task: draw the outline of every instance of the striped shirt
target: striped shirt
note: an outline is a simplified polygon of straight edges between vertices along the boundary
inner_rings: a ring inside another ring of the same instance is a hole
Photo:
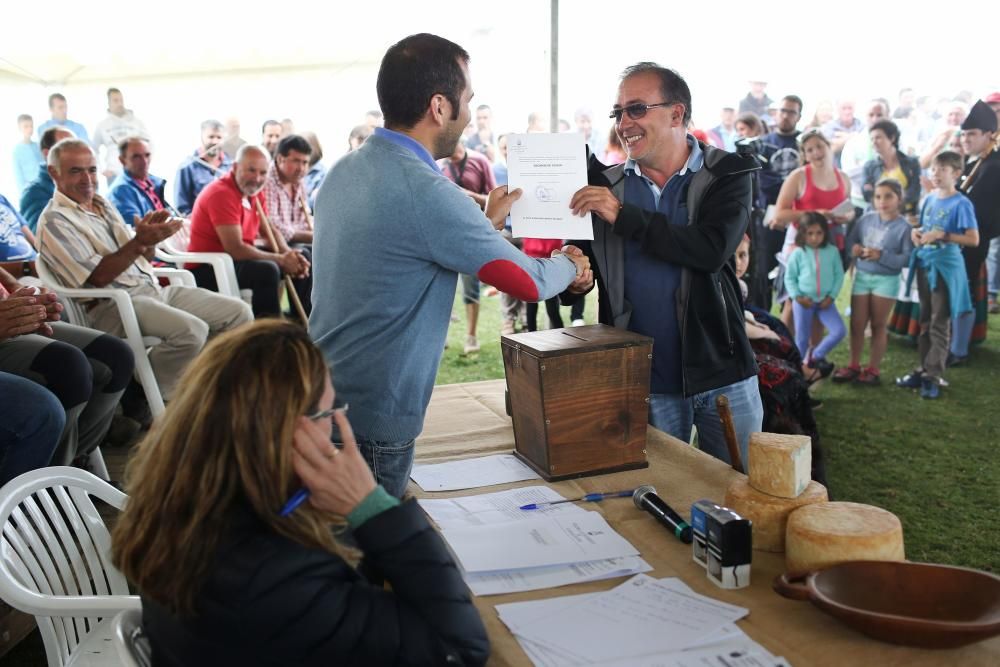
[[[53,198],[40,215],[37,237],[41,259],[64,287],[78,288],[87,286],[90,277],[104,257],[117,251],[133,237],[114,207],[97,194],[92,199],[93,212],[88,210],[56,189]],[[140,256],[124,271],[113,279],[109,287],[124,289],[134,296],[160,296],[160,287],[153,273],[153,267],[145,257]]]
[[[268,173],[264,189],[266,208],[268,218],[274,230],[282,235],[286,241],[290,241],[296,233],[310,231],[300,199],[304,198],[305,193],[301,181],[295,184],[290,194],[285,185],[281,183],[276,167],[273,162]]]

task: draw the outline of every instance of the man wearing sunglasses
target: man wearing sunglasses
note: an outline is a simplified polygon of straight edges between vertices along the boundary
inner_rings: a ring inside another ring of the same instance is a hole
[[[594,241],[579,244],[588,255],[599,292],[599,322],[650,336],[654,339],[649,423],[687,442],[693,424],[697,426],[700,449],[729,463],[729,456],[715,404],[717,395],[727,395],[732,410],[743,461],[747,460],[748,435],[761,429],[763,415],[754,357],[745,333],[741,297],[731,258],[748,227],[751,203],[751,174],[759,166],[753,157],[729,153],[698,142],[687,131],[692,107],[689,86],[676,72],[645,61],[625,69],[611,116],[629,157],[624,164],[608,168],[592,160],[589,185],[575,194],[570,205],[576,214],[593,213]]]

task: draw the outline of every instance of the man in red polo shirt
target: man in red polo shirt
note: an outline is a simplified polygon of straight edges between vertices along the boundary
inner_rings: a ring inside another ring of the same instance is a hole
[[[230,174],[213,182],[204,189],[196,201],[192,215],[191,236],[188,249],[192,252],[226,252],[233,257],[239,288],[252,290],[252,308],[256,317],[280,316],[279,286],[283,273],[291,276],[300,299],[307,313],[311,310],[311,286],[310,263],[300,252],[289,248],[280,234],[275,234],[278,248],[258,248],[255,243],[260,231],[259,208],[267,213],[262,190],[266,181],[269,159],[263,149],[247,144],[238,149],[234,168]],[[214,274],[208,265],[200,265],[192,270],[200,286],[217,290]]]

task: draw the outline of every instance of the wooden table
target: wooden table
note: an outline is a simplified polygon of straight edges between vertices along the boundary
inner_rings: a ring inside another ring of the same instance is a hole
[[[602,513],[611,525],[634,545],[654,570],[648,574],[655,577],[679,577],[697,592],[749,609],[751,614],[737,625],[771,652],[785,657],[796,667],[812,666],[849,667],[949,665],[996,667],[1000,664],[1000,637],[955,650],[936,651],[903,647],[875,641],[846,627],[808,603],[786,600],[772,591],[770,582],[784,570],[783,555],[754,551],[750,587],[730,592],[714,585],[691,559],[691,547],[679,542],[647,514],[636,509],[629,499],[615,499],[587,507]],[[504,380],[438,386],[434,390],[423,433],[417,441],[416,456],[422,463],[511,451],[514,445],[513,433],[504,406]],[[727,465],[653,428],[646,439],[650,468],[554,483],[550,486],[568,498],[591,492],[653,484],[662,498],[686,517],[692,502],[705,497],[720,502],[730,482],[740,476]],[[476,599],[492,643],[491,665],[527,665],[531,663],[494,610],[495,604],[607,590],[624,581],[618,579]],[[541,483],[537,480],[458,492],[427,494],[411,483],[410,492],[419,497],[444,497],[470,495]],[[581,418],[586,418],[586,406],[581,406]]]

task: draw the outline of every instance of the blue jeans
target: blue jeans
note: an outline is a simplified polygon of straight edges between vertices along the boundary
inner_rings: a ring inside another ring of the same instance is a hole
[[[1000,236],[990,240],[989,252],[986,261],[988,276],[988,292],[990,296],[995,298],[1000,291]]]
[[[0,485],[4,484],[20,474],[49,465],[63,430],[66,418],[65,412],[59,400],[49,390],[32,381],[12,374],[0,372],[0,403],[3,407],[4,417],[0,422]]]
[[[687,398],[680,394],[651,394],[649,423],[655,427],[687,443],[690,439],[692,423],[697,426],[699,449],[727,463],[731,463],[721,422],[716,409],[715,399],[720,395],[726,395],[729,402],[744,468],[748,461],[748,445],[750,434],[761,430],[764,412],[759,392],[758,377],[754,376],[727,386],[697,394]]]
[[[377,483],[381,484],[390,494],[401,499],[407,487],[414,457],[415,439],[399,442],[387,442],[368,439],[360,435],[356,435],[357,443],[361,452],[372,471]]]

